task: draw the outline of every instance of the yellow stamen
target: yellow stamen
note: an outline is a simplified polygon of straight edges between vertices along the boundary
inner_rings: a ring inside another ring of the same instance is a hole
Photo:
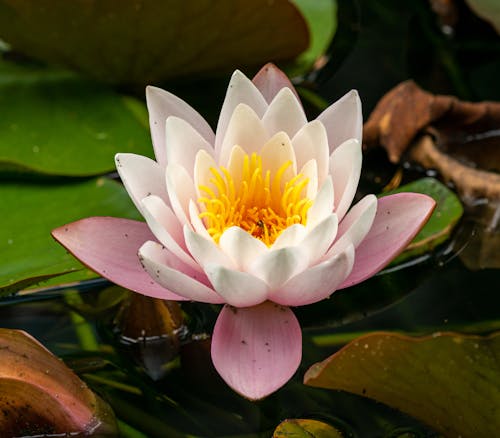
[[[270,246],[283,230],[294,224],[306,225],[307,213],[313,202],[305,196],[309,179],[300,174],[295,176],[288,181],[284,181],[285,172],[292,165],[291,161],[284,162],[273,176],[269,169],[263,169],[262,157],[255,153],[244,157],[242,167],[242,176],[241,183],[237,186],[232,176],[225,167],[215,168],[210,168],[212,188],[201,184],[198,189],[204,194],[198,200],[202,207],[202,212],[200,216],[204,221],[208,232],[217,243],[223,232],[231,226],[238,226]]]

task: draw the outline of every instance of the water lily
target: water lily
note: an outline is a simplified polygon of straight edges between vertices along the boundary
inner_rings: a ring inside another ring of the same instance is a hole
[[[311,304],[327,298],[336,290],[356,284],[375,274],[400,252],[426,221],[435,205],[433,199],[421,194],[398,194],[379,198],[369,194],[351,207],[360,175],[362,120],[360,100],[356,91],[351,91],[324,111],[316,120],[308,122],[294,88],[283,72],[269,63],[251,81],[237,70],[231,78],[215,134],[205,120],[185,102],[164,90],[152,87],[147,88],[147,100],[156,161],[133,154],[116,155],[117,169],[127,190],[146,222],[100,217],[85,219],[54,230],[53,236],[84,263],[109,280],[142,294],[158,298],[224,304],[214,327],[211,350],[214,366],[230,387],[250,400],[263,398],[283,386],[296,371],[301,360],[302,342],[300,326],[290,307]]]

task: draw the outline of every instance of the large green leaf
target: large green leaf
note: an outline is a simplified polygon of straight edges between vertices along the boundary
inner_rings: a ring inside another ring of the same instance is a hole
[[[310,69],[316,60],[324,55],[335,33],[337,25],[337,0],[292,0],[302,13],[307,22],[309,28],[311,39],[309,47],[306,51],[301,54],[287,70],[290,75],[294,75],[303,73]]]
[[[117,183],[103,178],[93,180],[63,184],[24,184],[13,182],[5,182],[0,185],[0,198],[2,202],[2,225],[0,229],[0,295],[5,295],[47,278],[81,269],[82,265],[53,240],[50,234],[51,230],[66,223],[86,217],[96,215],[138,218],[138,214],[123,187]],[[79,272],[77,277],[73,276],[72,280],[92,278],[95,274],[85,269]]]
[[[304,378],[305,383],[312,386],[346,391],[372,398],[409,414],[428,424],[437,431],[449,437],[461,436],[467,438],[497,436],[500,426],[500,333],[486,337],[468,336],[451,333],[439,333],[425,338],[415,338],[389,333],[374,333],[357,339],[324,361],[313,365],[307,372]]]
[[[319,438],[342,438],[343,435],[336,429],[332,426],[321,421],[310,419],[290,419],[284,421],[278,425],[273,434],[273,438],[312,438],[310,437]]]
[[[437,246],[445,241],[450,236],[451,232],[463,213],[463,207],[457,195],[437,180],[433,178],[424,178],[400,187],[390,192],[384,193],[384,195],[388,194],[404,192],[414,192],[427,194],[433,198],[436,202],[436,206],[429,220],[400,256],[394,260],[393,264],[399,263],[407,259],[430,251]]]
[[[81,79],[68,73],[40,67],[27,67],[0,61],[0,164],[0,170],[15,172],[34,172],[49,175],[84,176],[100,174],[114,170],[114,155],[118,152],[132,152],[151,156],[152,148],[148,130],[138,112],[144,105],[129,98],[125,98],[102,86]]]
[[[0,37],[20,51],[38,58],[76,68],[105,82],[145,84],[154,83],[174,77],[231,70],[237,67],[258,66],[270,60],[291,59],[307,48],[309,39],[306,23],[297,8],[287,0],[227,0],[211,1],[155,0],[104,0],[90,2],[86,0],[44,0],[0,0]]]

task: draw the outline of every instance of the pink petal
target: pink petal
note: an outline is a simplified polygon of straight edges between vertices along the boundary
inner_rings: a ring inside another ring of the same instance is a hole
[[[145,269],[156,282],[188,300],[218,304],[225,302],[213,289],[208,286],[210,284],[205,274],[197,271],[182,262],[165,248],[156,242],[148,241],[142,245],[139,251],[139,257]]]
[[[139,211],[142,213],[142,199],[150,195],[154,195],[158,196],[168,204],[169,200],[166,188],[164,170],[158,163],[146,157],[139,155],[127,153],[120,153],[115,156],[116,167],[122,181],[129,195]]]
[[[247,308],[236,308],[226,305],[222,310],[215,325],[212,339],[211,352],[213,364],[221,376],[230,387],[243,396],[251,400],[256,400],[264,398],[284,385],[293,375],[300,364],[302,351],[302,333],[298,322],[291,309],[268,302],[264,302],[258,306]]]
[[[335,196],[335,205],[334,209],[338,216],[341,221],[345,214],[348,210],[351,204],[356,192],[360,176],[362,163],[362,157],[361,144],[355,139],[349,139],[341,145],[331,154],[330,161],[330,172],[332,176]]]
[[[271,63],[268,63],[262,67],[260,71],[255,75],[252,81],[262,94],[268,103],[270,103],[281,89],[286,87],[291,89],[300,101],[299,97],[294,87],[284,72]]]
[[[215,149],[217,158],[219,155],[220,149],[234,111],[239,104],[244,104],[250,107],[257,115],[259,119],[262,117],[267,107],[266,101],[255,85],[242,73],[237,69],[233,74],[230,81],[219,118],[216,132]]]
[[[193,128],[197,130],[208,143],[213,144],[215,139],[214,133],[209,125],[198,112],[181,99],[174,95],[166,91],[149,85],[146,89],[146,96],[149,115],[151,133],[156,159],[159,164],[164,168],[167,163],[167,159],[165,133],[165,124],[168,117],[173,116],[179,117],[189,123]]]
[[[339,288],[349,287],[362,281],[374,275],[384,267],[403,250],[419,231],[431,215],[435,205],[435,201],[427,195],[412,193],[401,193],[383,197],[378,200],[377,212],[372,226],[368,234],[356,250],[355,261],[352,272]]]
[[[358,94],[356,90],[352,90],[341,98],[321,113],[317,119],[321,121],[327,130],[330,153],[336,149],[341,144],[345,141],[351,138],[356,138],[361,145],[362,135],[362,117],[361,102]]]
[[[91,217],[60,227],[52,231],[52,236],[85,265],[107,279],[121,286],[147,296],[164,299],[177,300],[183,300],[183,298],[160,286],[144,271],[137,255],[138,250],[143,243],[154,238],[146,223],[131,220],[108,217]]]
[[[266,283],[260,279],[248,273],[225,268],[219,265],[210,264],[206,266],[205,271],[216,292],[223,297],[226,303],[236,307],[248,307],[260,304],[266,300],[269,289]]]
[[[201,150],[207,151],[209,154],[213,154],[213,147],[188,123],[184,120],[177,117],[170,117],[166,120],[166,125],[167,159],[168,163],[176,163],[184,167],[191,177],[193,177],[194,164],[196,154]]]
[[[318,264],[304,271],[292,278],[280,288],[274,291],[269,295],[269,299],[279,304],[285,305],[296,306],[311,304],[329,297],[334,292],[350,273],[354,262],[354,247],[350,244],[344,251],[328,260]]]
[[[291,138],[308,122],[300,102],[289,88],[282,88],[278,93],[270,104],[262,118],[262,122],[268,132],[271,136],[278,132],[283,131]]]

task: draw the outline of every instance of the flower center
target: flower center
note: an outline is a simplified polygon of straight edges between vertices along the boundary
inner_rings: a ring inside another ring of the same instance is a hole
[[[213,177],[209,179],[215,189],[202,185],[198,188],[205,194],[197,200],[205,209],[199,216],[204,220],[208,232],[217,243],[225,230],[230,227],[237,226],[264,242],[268,246],[272,245],[282,231],[293,224],[306,224],[308,210],[313,202],[305,196],[307,186],[309,179],[300,174],[284,182],[284,172],[292,165],[291,161],[286,162],[272,175],[270,170],[263,169],[262,157],[255,153],[244,156],[241,174],[241,182],[236,182],[234,177],[222,166],[218,169],[213,167],[209,169]]]

